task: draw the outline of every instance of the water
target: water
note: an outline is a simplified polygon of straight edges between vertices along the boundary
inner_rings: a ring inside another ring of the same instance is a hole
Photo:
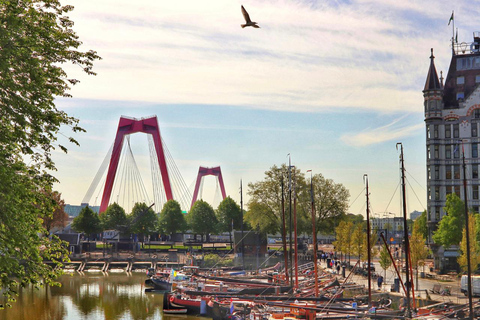
[[[148,320],[153,319],[174,320],[175,316],[163,316],[162,311],[163,294],[145,293],[144,281],[146,278],[144,273],[135,273],[131,274],[121,273],[116,273],[105,274],[101,273],[80,275],[75,273],[71,275],[65,275],[60,278],[61,287],[47,287],[37,290],[31,287],[20,291],[20,295],[13,307],[0,310],[0,320],[121,320]],[[187,320],[194,320],[199,318],[190,318]],[[182,319],[187,319],[184,315]]]

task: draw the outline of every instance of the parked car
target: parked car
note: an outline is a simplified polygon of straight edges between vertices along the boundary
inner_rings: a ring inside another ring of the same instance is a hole
[[[368,262],[364,262],[363,264],[363,268],[364,270],[368,270],[369,263]],[[371,271],[375,271],[375,267],[373,263],[370,263],[370,269]]]
[[[472,295],[475,296],[480,296],[480,276],[471,276],[472,288]],[[466,296],[468,295],[468,279],[467,275],[462,275],[461,280],[461,287],[460,289],[462,293]]]

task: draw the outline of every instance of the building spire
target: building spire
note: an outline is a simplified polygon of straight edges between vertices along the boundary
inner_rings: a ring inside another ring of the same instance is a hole
[[[426,81],[424,89],[424,91],[429,90],[441,90],[442,87],[438,77],[434,62],[433,48],[431,48],[431,54],[430,58],[431,60],[430,67],[428,72]]]

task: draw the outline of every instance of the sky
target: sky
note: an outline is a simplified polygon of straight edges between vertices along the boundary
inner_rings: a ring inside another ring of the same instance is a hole
[[[368,175],[371,210],[378,217],[401,214],[399,157],[398,142],[403,144],[407,183],[407,212],[426,209],[425,133],[422,92],[430,62],[430,49],[434,49],[436,69],[446,75],[451,57],[452,24],[447,25],[454,10],[459,42],[472,42],[472,32],[480,30],[477,20],[480,9],[469,1],[397,1],[393,0],[299,1],[290,0],[238,1],[223,0],[183,1],[69,0],[75,8],[68,16],[75,22],[74,29],[83,43],[79,50],[95,50],[103,59],[94,63],[97,76],[87,76],[76,66],[64,65],[68,75],[81,80],[70,92],[74,98],[57,98],[57,107],[79,120],[86,133],[74,133],[63,127],[58,142],[72,136],[80,142],[80,147],[70,145],[68,155],[56,150],[54,157],[58,170],[55,174],[60,181],[55,187],[69,204],[80,204],[113,143],[120,116],[142,118],[157,116],[162,138],[191,194],[199,166],[221,167],[227,195],[240,202],[239,181],[243,180],[244,204],[248,203],[248,183],[264,180],[264,171],[289,161],[303,172],[310,170],[345,186],[350,192],[349,213],[366,214],[364,174]],[[147,137],[141,134],[131,136],[131,147],[145,183],[151,185]],[[215,177],[205,179],[202,197],[208,202],[214,202],[218,192]],[[261,28],[242,28],[241,4]],[[90,205],[99,205],[102,193],[98,188],[89,201]]]

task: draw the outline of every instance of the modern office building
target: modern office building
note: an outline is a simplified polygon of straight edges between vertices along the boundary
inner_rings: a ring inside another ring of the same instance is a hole
[[[429,243],[432,243],[431,236],[438,226],[439,222],[445,214],[444,209],[447,194],[455,193],[463,200],[467,199],[468,207],[479,213],[480,204],[479,195],[479,168],[480,160],[479,156],[480,90],[480,32],[473,32],[473,42],[469,43],[464,42],[460,43],[452,41],[452,56],[445,80],[441,71],[439,79],[434,61],[434,54],[432,49],[430,59],[430,64],[424,89],[424,108],[426,131],[427,203],[427,218],[429,229]],[[465,196],[463,185],[463,158],[465,156],[467,191]]]

